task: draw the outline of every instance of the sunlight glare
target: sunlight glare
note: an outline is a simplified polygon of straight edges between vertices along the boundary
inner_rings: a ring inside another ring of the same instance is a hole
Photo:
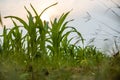
[[[50,22],[50,18],[48,14],[47,13],[43,13],[41,16],[42,21],[45,21]]]

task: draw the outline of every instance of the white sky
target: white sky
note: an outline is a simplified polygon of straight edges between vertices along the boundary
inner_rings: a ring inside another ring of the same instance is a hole
[[[101,35],[104,34],[103,30],[104,32],[113,34],[111,33],[117,34],[110,29],[105,26],[106,25],[111,26],[111,27],[116,29],[120,27],[120,22],[119,24],[120,18],[116,17],[108,8],[112,7],[119,15],[120,11],[120,10],[115,10],[116,8],[115,4],[109,0],[48,0],[50,1],[46,0],[0,0],[0,12],[3,18],[4,17],[9,15],[13,15],[21,17],[21,18],[26,19],[26,12],[24,8],[24,6],[25,6],[31,10],[29,5],[30,3],[35,7],[38,12],[40,12],[46,7],[54,3],[58,2],[58,5],[55,6],[51,8],[47,11],[46,12],[47,16],[49,16],[51,20],[52,19],[56,17],[58,17],[64,12],[71,11],[69,10],[73,9],[68,18],[69,19],[75,19],[75,21],[71,22],[69,25],[76,27],[83,35],[86,39],[90,39],[93,38],[95,33]],[[3,23],[8,26],[11,26],[12,24],[13,23],[9,20],[11,19],[3,19]],[[119,4],[120,2],[119,0],[112,0],[116,3]],[[97,35],[98,39],[99,40],[101,39],[100,35],[99,37]],[[102,42],[99,44],[104,44],[103,41],[99,41]],[[110,35],[105,34],[108,35],[106,36],[110,38]],[[1,31],[0,29],[0,33],[2,33]],[[87,22],[85,21],[90,20]],[[95,44],[97,44],[96,42]],[[98,29],[100,30],[97,30]]]
[[[70,16],[74,17],[72,18],[77,17],[81,17],[81,15],[85,15],[87,11],[88,12],[89,12],[93,14],[93,13],[97,13],[98,16],[99,14],[100,12],[100,14],[106,10],[104,5],[105,3],[108,7],[112,5],[111,4],[110,1],[106,0],[68,0],[70,1],[66,0],[48,0],[50,1],[46,0],[0,0],[0,11],[2,15],[2,16],[13,15],[20,16],[18,17],[24,18],[26,17],[26,13],[24,7],[25,6],[29,8],[30,8],[29,4],[31,3],[37,10],[39,12],[45,8],[46,7],[54,3],[58,2],[58,5],[51,8],[46,12],[49,16],[53,18],[57,16],[58,16],[64,12],[66,12],[72,9],[74,10],[72,11]],[[5,19],[4,24],[9,25],[11,24],[11,22],[6,20]]]

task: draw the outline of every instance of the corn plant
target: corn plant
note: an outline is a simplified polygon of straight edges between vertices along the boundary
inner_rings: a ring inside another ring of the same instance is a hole
[[[52,22],[51,20],[50,25],[48,23],[50,22],[45,21],[42,21],[41,16],[47,9],[57,4],[57,3],[54,4],[46,8],[39,14],[37,12],[34,7],[30,4],[31,7],[35,15],[35,17],[25,6],[25,10],[26,10],[28,14],[27,18],[28,20],[28,22],[27,22],[20,18],[15,16],[7,16],[4,18],[11,18],[13,22],[14,26],[10,31],[7,31],[6,27],[3,32],[4,41],[3,46],[4,51],[8,51],[10,53],[11,50],[11,53],[21,53],[26,54],[28,58],[32,60],[32,61],[38,56],[44,59],[46,59],[47,56],[51,58],[52,56],[53,62],[54,60],[56,64],[57,62],[55,61],[60,61],[64,59],[66,60],[63,60],[69,62],[70,59],[74,60],[74,59],[76,55],[75,51],[76,49],[76,45],[75,44],[80,41],[84,44],[84,40],[80,32],[79,32],[73,27],[67,26],[68,23],[72,21],[73,20],[65,21],[67,17],[70,12],[70,11],[66,13],[63,13],[59,19],[55,18]],[[76,37],[72,37],[69,41],[68,38],[71,33],[75,33],[78,35],[79,39],[79,40],[75,42],[75,43],[71,45],[71,41]],[[22,25],[22,26],[26,31],[24,37],[22,31],[18,30],[20,29],[20,25],[19,27],[14,20],[16,20],[15,19],[19,21]],[[67,57],[68,56],[70,57]]]
[[[5,26],[3,30],[3,36],[2,34],[3,38],[3,49],[4,53],[6,53],[10,52],[11,43],[10,45],[11,34],[9,33],[8,32],[8,28],[7,30]]]
[[[96,47],[92,46],[87,46],[83,48],[82,48],[79,46],[80,47],[76,47],[76,60],[77,64],[79,64],[81,66],[89,68],[94,68],[94,66],[99,67],[101,64],[104,58],[108,58],[106,56],[96,49]]]
[[[57,61],[55,60],[60,61],[61,61],[62,58],[62,62],[64,58],[68,56],[69,52],[68,50],[69,50],[68,48],[71,44],[71,40],[73,39],[72,37],[69,41],[68,38],[68,36],[73,32],[77,34],[79,38],[79,41],[80,39],[83,44],[84,42],[83,37],[81,35],[74,27],[70,27],[66,25],[71,21],[73,20],[65,21],[65,20],[70,12],[65,13],[64,15],[64,12],[58,20],[57,19],[56,17],[53,22],[52,20],[51,22],[51,26],[53,26],[48,29],[50,29],[49,34],[48,43],[50,44],[48,45],[47,46],[50,51],[50,55],[53,57],[53,61]],[[66,59],[68,59],[67,57]],[[70,55],[69,56],[70,58]]]
[[[41,17],[41,16],[44,12],[44,11],[53,6],[57,4],[57,3],[54,4],[44,9],[42,13],[40,14],[38,14],[32,5],[30,5],[35,14],[35,16],[33,16],[29,10],[25,7],[26,10],[28,14],[27,19],[28,17],[28,23],[22,19],[18,17],[14,16],[7,16],[4,18],[10,18],[18,20],[23,26],[24,28],[27,32],[25,35],[25,37],[27,41],[27,45],[26,50],[27,50],[27,54],[33,59],[37,53],[39,53],[43,55],[47,54],[46,53],[46,48],[45,46],[46,42],[47,38],[46,40],[46,35],[48,32],[48,24],[45,20],[45,22],[42,21],[40,17]],[[13,21],[14,25],[17,27],[16,23]],[[19,35],[19,33],[17,29],[19,28],[16,28],[17,32],[16,33],[18,32]],[[13,36],[17,36],[19,37],[17,34]],[[21,32],[20,34],[22,34]]]

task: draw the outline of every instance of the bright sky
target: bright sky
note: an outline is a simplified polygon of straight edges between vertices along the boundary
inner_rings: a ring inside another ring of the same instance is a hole
[[[56,18],[54,17],[58,17],[64,12],[66,12],[72,10],[72,11],[69,16],[68,19],[75,19],[75,21],[71,22],[69,25],[76,27],[83,35],[86,39],[90,39],[94,37],[94,36],[98,37],[98,40],[102,39],[100,37],[100,36],[104,34],[106,32],[107,33],[111,33],[117,34],[112,31],[112,30],[105,26],[106,25],[110,26],[116,29],[120,26],[119,20],[108,8],[112,7],[112,9],[116,9],[114,10],[118,12],[116,13],[120,13],[120,11],[115,8],[116,7],[114,3],[119,4],[120,2],[120,0],[112,0],[115,2],[111,2],[111,0],[48,0],[50,1],[46,0],[0,0],[0,12],[3,18],[4,17],[9,15],[13,15],[18,16],[24,19],[26,19],[26,12],[24,8],[24,6],[31,10],[29,5],[30,3],[35,7],[38,12],[41,12],[43,9],[52,4],[58,2],[58,5],[55,6],[46,11],[42,18],[47,20],[52,19]],[[8,26],[11,26],[12,24],[13,23],[9,20],[11,19],[3,19],[3,23]],[[99,34],[99,37],[97,36],[93,34]],[[100,44],[104,44],[102,41]],[[107,36],[109,35],[107,34],[106,34]],[[1,29],[0,32],[1,34]],[[102,31],[106,31],[104,32]],[[102,37],[104,37],[103,35]],[[105,37],[106,39],[106,36]]]
[[[76,17],[80,17],[79,18],[84,15],[87,15],[86,12],[97,13],[105,11],[105,6],[103,5],[111,6],[111,5],[110,1],[106,0],[69,0],[69,2],[66,0],[49,0],[51,1],[45,0],[0,0],[0,11],[2,15],[2,16],[13,15],[20,16],[18,17],[25,18],[26,16],[26,12],[24,8],[25,5],[28,8],[30,8],[29,4],[31,3],[37,10],[39,12],[40,12],[46,7],[54,3],[58,2],[58,5],[51,8],[47,11],[45,15],[47,14],[47,16],[50,16],[48,17],[53,18],[59,16],[64,12],[66,12],[72,9],[74,10],[72,11],[70,16],[74,17],[72,18]],[[11,22],[7,20],[6,21],[5,19],[4,24],[9,25],[11,24]],[[103,9],[104,7],[104,11]],[[107,4],[106,3],[107,1]]]
[[[73,14],[70,16],[75,16],[79,15],[79,16],[83,14],[90,8],[92,8],[96,1],[92,2],[94,1],[84,0],[69,0],[69,2],[66,0],[49,0],[51,1],[45,0],[1,0],[0,3],[0,10],[2,14],[2,16],[13,15],[14,15],[24,18],[26,17],[26,13],[24,7],[25,6],[29,8],[30,8],[29,4],[31,3],[37,10],[39,12],[40,12],[46,7],[54,3],[58,2],[58,5],[51,8],[46,12],[47,16],[50,16],[48,17],[53,18],[59,16],[64,12],[66,12],[72,9],[74,10],[70,13]],[[6,20],[6,21],[3,22],[7,25],[10,25],[11,23],[11,22]]]

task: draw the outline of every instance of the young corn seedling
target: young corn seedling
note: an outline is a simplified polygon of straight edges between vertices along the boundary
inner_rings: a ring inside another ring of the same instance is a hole
[[[54,21],[51,21],[51,26],[53,27],[50,28],[49,35],[50,39],[49,37],[48,42],[51,44],[47,45],[47,46],[50,51],[51,51],[50,54],[51,55],[53,56],[53,61],[55,61],[57,63],[56,61],[61,61],[62,58],[63,60],[64,56],[65,56],[69,54],[69,53],[66,48],[69,47],[71,41],[74,37],[69,40],[68,41],[68,36],[73,32],[77,34],[79,38],[82,42],[83,44],[84,42],[83,37],[81,35],[74,27],[68,27],[67,24],[71,21],[73,20],[67,21],[65,21],[65,20],[70,12],[65,13],[64,15],[64,12],[58,20],[56,19],[58,18],[54,19]]]
[[[27,48],[26,46],[28,56],[32,59],[34,59],[34,58],[38,52],[39,53],[41,54],[39,55],[43,55],[47,54],[46,49],[46,42],[47,38],[46,40],[46,35],[48,32],[48,24],[45,20],[45,22],[42,21],[40,17],[41,17],[41,16],[44,12],[45,11],[49,8],[57,4],[57,3],[54,4],[44,9],[41,13],[42,14],[38,14],[32,5],[31,6],[31,7],[35,14],[35,16],[33,16],[29,10],[25,7],[26,10],[28,14],[27,19],[28,17],[28,23],[22,19],[18,17],[14,16],[7,16],[4,18],[10,18],[18,20],[23,26],[24,28],[27,32],[25,35],[25,37],[27,41],[26,40],[27,46]],[[14,21],[13,22],[15,26],[17,26]],[[15,34],[14,36],[16,36]],[[17,31],[17,28],[16,29]]]

